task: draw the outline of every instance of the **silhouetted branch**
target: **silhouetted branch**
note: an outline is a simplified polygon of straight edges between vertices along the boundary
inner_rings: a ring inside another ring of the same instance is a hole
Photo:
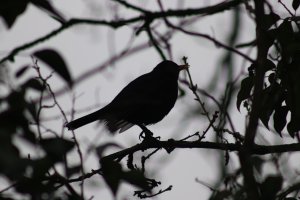
[[[79,182],[85,179],[87,179],[95,175],[96,174],[102,175],[102,170],[100,169],[96,169],[98,170],[93,170],[89,173],[85,173],[85,174],[80,176],[76,178],[70,179],[68,179],[68,183]],[[65,184],[62,184],[58,186],[56,187],[59,188],[63,186]]]
[[[82,192],[81,195],[78,194],[72,186],[69,181],[69,180],[57,173],[55,173],[54,176],[55,178],[65,185],[68,190],[74,199],[83,200],[84,200],[84,196]]]
[[[240,151],[242,147],[240,144],[226,143],[207,142],[195,141],[169,140],[167,141],[158,141],[155,143],[149,143],[143,142],[126,149],[117,152],[104,157],[101,159],[121,160],[125,157],[139,151],[144,151],[148,149],[162,149],[162,148],[166,149],[170,148],[177,149],[187,148],[206,149],[218,150],[229,151]],[[254,145],[251,151],[251,155],[263,155],[275,153],[277,154],[280,153],[293,152],[300,151],[300,146],[297,142],[293,144],[273,145],[267,146],[269,145]],[[97,169],[76,178],[66,180],[58,182],[62,183],[55,188],[61,187],[67,183],[79,182],[85,179],[91,178],[93,176],[97,174],[102,175],[101,169]],[[8,190],[16,186],[18,183],[16,182],[10,186],[0,191],[0,193]],[[299,187],[299,184],[295,184],[297,185],[291,187],[291,189],[287,189],[285,192],[294,190]],[[51,179],[52,175],[50,177],[46,179]]]
[[[147,195],[148,194],[143,194],[143,191],[135,191],[134,196],[137,196],[141,199],[153,197],[157,196],[165,192],[173,190],[172,189],[172,185],[171,185],[165,189],[162,190],[162,189],[157,192],[158,193]]]
[[[98,74],[104,70],[113,63],[115,63],[119,61],[128,56],[133,55],[138,52],[140,52],[149,48],[152,47],[152,43],[149,44],[148,40],[147,42],[137,45],[133,47],[126,47],[119,53],[109,58],[101,64],[98,66],[84,72],[78,77],[73,79],[73,86],[75,86],[86,80],[90,77]],[[70,90],[68,86],[65,86],[60,89],[58,89],[55,93],[56,97],[57,97],[64,94],[68,91]],[[192,18],[194,19],[185,20],[181,22],[178,23],[178,26],[184,26],[182,27],[189,25],[194,22],[197,18]],[[167,38],[168,38],[172,37],[175,33],[174,31],[170,30],[169,30],[162,34]],[[44,99],[50,99],[52,95],[49,95],[44,97]],[[40,100],[35,98],[34,102],[38,102]],[[161,42],[161,38],[158,38],[157,42]]]
[[[50,94],[54,102],[54,105],[59,109],[60,113],[63,117],[65,121],[68,121],[67,117],[63,109],[60,104],[59,104],[53,91],[51,87],[47,81],[51,76],[51,75],[45,78],[42,75],[40,71],[40,67],[38,65],[37,61],[34,61],[34,65],[33,68],[35,69],[39,79],[42,81],[44,88],[45,86],[47,90]],[[81,169],[82,174],[86,173],[84,172],[83,155],[81,150],[80,145],[78,141],[74,132],[73,130],[72,133],[72,134],[74,142],[76,146],[80,161]],[[43,108],[42,103],[43,92],[41,92],[41,96],[39,101],[40,103],[39,111],[38,115],[40,115],[41,109]],[[83,178],[81,185],[81,195],[83,198],[84,194],[84,180]],[[39,122],[38,125],[38,129],[39,131],[40,129]],[[41,139],[41,135],[40,131],[39,132],[40,139]],[[66,161],[65,164],[66,166]]]
[[[268,52],[268,48],[266,44],[266,30],[264,30],[264,21],[265,13],[264,9],[265,1],[259,0],[254,0],[255,8],[255,13],[256,31],[257,51],[257,55],[256,62],[257,66],[255,72],[254,87],[253,98],[249,122],[246,129],[245,137],[245,141],[242,149],[239,153],[239,158],[244,179],[245,188],[247,193],[247,199],[251,200],[254,199],[259,199],[260,195],[258,189],[258,185],[255,179],[253,171],[253,164],[250,158],[251,154],[251,150],[254,144],[255,136],[256,136],[259,117],[261,112],[262,98],[262,92],[263,88],[265,71],[264,70],[264,64],[267,57]]]
[[[175,26],[172,24],[168,22],[168,24],[167,25],[174,29],[178,30],[184,33],[189,35],[201,37],[209,40],[214,43],[217,47],[221,47],[227,50],[237,54],[239,55],[250,62],[253,63],[256,61],[250,57],[242,52],[221,42],[217,40],[211,36],[210,35],[197,32],[194,32],[186,30],[181,27]]]
[[[144,142],[137,144],[133,146],[117,152],[106,156],[101,159],[107,159],[121,161],[125,157],[133,154],[139,151],[144,151],[150,149],[182,149],[186,148],[207,149],[227,151],[234,151],[238,152],[242,150],[242,145],[238,144],[230,143],[203,142],[199,141],[200,140],[194,141],[171,140],[163,141],[158,141],[154,142]],[[276,153],[276,154],[280,153],[293,152],[300,151],[300,146],[296,143],[292,144],[274,145],[254,145],[250,151],[251,155],[263,155]],[[87,179],[97,174],[102,175],[101,168],[90,172],[76,178],[67,180],[68,183],[79,182],[85,179]],[[57,188],[61,187],[66,183],[61,183]]]
[[[189,35],[201,37],[209,40],[213,42],[216,46],[221,47],[227,50],[235,53],[243,57],[247,60],[254,64],[255,60],[254,60],[247,55],[239,51],[234,48],[227,45],[206,34],[201,33],[197,32],[188,31],[183,28],[182,27],[173,25],[165,16],[164,19],[164,20],[167,26],[171,27],[173,29],[178,30],[184,33]],[[158,1],[160,7],[162,11],[163,13],[164,11],[161,1]]]
[[[211,127],[215,130],[217,130],[214,124],[218,116],[218,111],[216,111],[212,117],[211,119],[210,114],[205,107],[205,103],[200,99],[200,97],[197,92],[198,89],[196,84],[193,83],[193,80],[190,73],[189,69],[187,69],[188,78],[189,86],[190,89],[193,93],[195,97],[195,100],[200,103],[201,108],[203,111],[204,112],[203,115],[205,115],[209,122],[209,126],[207,128],[200,137],[200,140],[204,139],[206,134]],[[188,65],[187,58],[188,57],[183,57],[182,59],[185,64]]]
[[[288,187],[281,192],[277,195],[279,200],[282,200],[286,198],[284,197],[288,197],[286,196],[293,192],[298,191],[300,190],[300,183],[296,183],[293,185]]]
[[[289,8],[280,0],[277,1],[284,7],[287,12],[288,10],[288,12],[291,16],[295,16]]]
[[[0,194],[5,192],[17,186],[18,182],[17,180],[16,182],[15,182],[12,184],[1,190],[0,189]]]
[[[128,2],[121,0],[114,0],[114,1],[119,3],[120,4],[121,4],[126,7],[136,11],[138,11],[142,13],[150,13],[150,11],[144,9],[139,7],[132,4],[129,4]]]
[[[122,159],[126,156],[134,153],[138,151],[143,151],[148,149],[157,148],[169,149],[194,148],[200,148],[220,150],[229,151],[240,151],[242,146],[243,145],[231,143],[202,142],[197,140],[197,141],[168,140],[166,141],[158,141],[154,143],[145,143],[143,142],[126,149],[117,152],[104,157],[102,159],[111,159],[120,161]],[[280,153],[300,151],[300,145],[296,143],[292,144],[274,145],[257,145],[255,144],[250,152],[253,155],[263,155],[275,153]]]
[[[145,28],[151,42],[159,54],[162,59],[162,60],[166,60],[166,57],[163,52],[159,46],[159,44],[154,37],[151,31],[150,24],[147,23],[145,26],[146,26]]]
[[[118,20],[114,21],[115,20],[109,21],[103,20],[81,19],[71,19],[56,29],[42,37],[35,40],[22,45],[14,49],[6,56],[0,60],[0,64],[4,62],[9,60],[13,60],[15,55],[22,51],[32,47],[53,37],[65,30],[73,26],[82,24],[93,25],[98,25],[107,26],[116,29],[121,27],[127,25],[141,21],[145,21],[149,20],[153,21],[164,17],[184,17],[196,15],[209,15],[217,13],[222,12],[238,5],[247,1],[248,0],[233,0],[231,1],[225,2],[212,6],[205,7],[201,8],[190,9],[174,10],[168,10],[165,12],[151,12],[144,15],[139,16],[127,19]]]

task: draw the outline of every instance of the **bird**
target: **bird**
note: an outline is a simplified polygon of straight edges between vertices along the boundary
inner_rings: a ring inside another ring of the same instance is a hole
[[[179,72],[188,68],[188,64],[182,65],[178,65],[174,62],[169,60],[164,60],[157,65],[153,70],[148,73],[142,75],[135,79],[122,89],[112,101],[102,108],[94,112],[70,122],[65,125],[70,130],[74,130],[85,125],[98,120],[104,123],[110,132],[114,133],[118,131],[121,133],[135,125],[139,126],[143,130],[148,129],[144,128],[148,125],[154,124],[162,120],[170,111],[174,106],[178,96],[178,84]]]

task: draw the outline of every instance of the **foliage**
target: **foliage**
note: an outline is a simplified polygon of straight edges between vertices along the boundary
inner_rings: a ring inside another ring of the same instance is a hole
[[[29,194],[32,199],[39,198],[44,199],[53,195],[57,189],[55,188],[56,180],[50,177],[49,176],[48,171],[55,165],[65,163],[65,155],[74,148],[74,142],[60,137],[42,138],[37,138],[36,132],[31,127],[30,122],[34,123],[38,123],[37,113],[39,108],[35,103],[29,102],[26,98],[26,94],[34,90],[38,92],[45,90],[45,87],[39,79],[34,78],[30,78],[15,88],[10,90],[7,95],[1,97],[0,105],[1,109],[0,117],[1,123],[1,138],[0,169],[1,175],[13,182],[17,193],[25,194]],[[24,147],[15,144],[15,140],[25,141],[31,146],[44,153],[45,154],[34,159],[30,154],[26,155],[21,155]],[[21,78],[29,67],[23,67],[16,74],[16,78]],[[0,84],[5,86],[5,82]],[[5,198],[5,195],[1,196],[1,198]]]
[[[265,58],[264,73],[268,75],[262,92],[261,102],[260,119],[266,127],[269,129],[268,123],[271,116],[274,112],[274,127],[277,133],[281,136],[281,133],[287,122],[287,116],[289,112],[292,116],[288,120],[287,129],[291,137],[294,137],[295,135],[300,129],[298,121],[300,120],[299,109],[297,104],[300,93],[298,80],[299,60],[299,31],[293,29],[293,24],[297,24],[297,20],[296,22],[290,19],[283,19],[277,28],[276,25],[280,18],[277,14],[273,13],[266,16],[266,18],[270,18],[271,15],[273,19],[273,23],[268,23],[264,29],[266,30],[267,40],[264,41],[264,45],[270,52],[269,58]],[[258,65],[253,64],[248,68],[249,74],[242,81],[241,88],[238,94],[237,103],[238,109],[242,101],[249,100],[247,103],[251,102],[255,80],[255,72]],[[246,103],[245,107],[249,107]]]

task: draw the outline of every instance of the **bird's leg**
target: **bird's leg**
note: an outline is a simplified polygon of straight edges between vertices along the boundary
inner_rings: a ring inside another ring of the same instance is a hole
[[[147,129],[145,125],[141,124],[137,125],[142,129],[142,133],[141,131],[139,138],[153,137],[153,133],[148,129]],[[146,136],[143,136],[143,132],[145,135]]]
[[[153,133],[147,128],[146,127],[145,125],[141,124],[137,125],[142,129],[142,131],[139,136],[139,139],[143,138],[141,139],[152,141],[153,139],[157,141],[158,140],[160,140],[160,137],[153,137]]]

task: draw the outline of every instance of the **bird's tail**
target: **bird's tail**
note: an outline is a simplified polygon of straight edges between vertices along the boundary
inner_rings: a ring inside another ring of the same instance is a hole
[[[103,112],[100,112],[103,110],[99,110],[97,111],[92,113],[77,119],[72,121],[67,124],[66,123],[66,128],[67,126],[68,130],[74,130],[80,127],[95,121],[98,120],[99,120],[103,117],[101,117]]]

